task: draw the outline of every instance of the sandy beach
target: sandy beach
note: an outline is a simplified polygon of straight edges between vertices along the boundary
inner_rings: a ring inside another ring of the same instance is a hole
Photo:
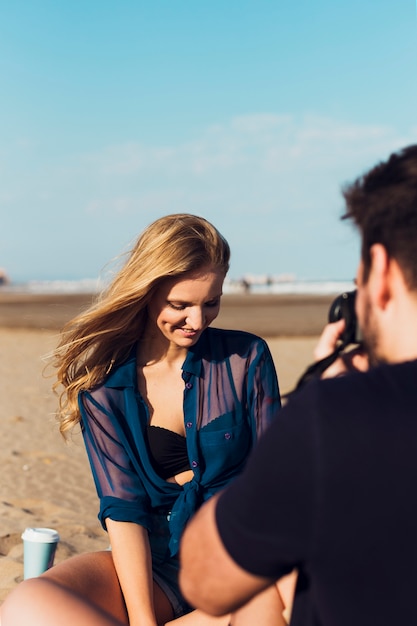
[[[21,534],[27,526],[45,526],[57,529],[61,538],[56,555],[56,563],[73,554],[103,549],[108,546],[108,540],[97,519],[97,498],[80,434],[75,432],[67,445],[59,435],[54,416],[57,401],[51,390],[53,380],[45,375],[46,356],[56,345],[59,330],[66,321],[92,301],[89,295],[57,296],[17,294],[0,291],[0,391],[2,399],[0,407],[1,460],[0,535],[0,604],[11,589],[23,578],[23,549]],[[218,327],[243,329],[258,334],[267,340],[277,368],[281,391],[285,393],[291,390],[300,375],[311,362],[313,349],[325,321],[332,297],[249,295],[224,296],[221,314],[214,325]]]

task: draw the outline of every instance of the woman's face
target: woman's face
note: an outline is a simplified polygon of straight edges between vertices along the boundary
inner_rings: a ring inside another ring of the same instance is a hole
[[[148,306],[148,315],[152,331],[158,329],[167,340],[179,347],[188,348],[196,343],[204,330],[212,323],[219,313],[222,290],[225,275],[224,271],[208,266],[187,274],[181,278],[170,278],[165,280],[155,293]]]

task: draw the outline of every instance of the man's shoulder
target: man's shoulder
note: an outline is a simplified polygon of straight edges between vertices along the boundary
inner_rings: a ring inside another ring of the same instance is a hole
[[[340,393],[348,393],[353,390],[366,392],[373,395],[380,389],[387,394],[398,392],[399,388],[408,389],[415,395],[415,382],[417,374],[417,360],[413,360],[392,364],[385,363],[371,368],[366,372],[355,372],[332,379],[328,379],[321,381],[321,388],[327,392],[331,393],[334,387]]]
[[[416,380],[417,376],[417,360],[394,364],[383,364],[373,368],[366,372],[357,372],[330,379],[311,381],[291,398],[289,404],[299,411],[304,409],[309,415],[313,412],[322,420],[328,418],[342,420],[345,415],[350,420],[353,415],[361,419],[378,413],[381,417],[397,411],[399,407],[417,406]]]

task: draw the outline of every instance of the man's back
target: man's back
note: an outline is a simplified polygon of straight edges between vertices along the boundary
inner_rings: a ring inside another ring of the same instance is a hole
[[[235,561],[247,571],[260,576],[278,577],[295,566],[300,568],[299,586],[295,600],[292,624],[305,626],[312,624],[339,626],[417,624],[417,471],[417,361],[396,365],[382,366],[365,373],[311,384],[291,400],[259,445],[244,476],[231,487],[226,497],[219,500],[216,513],[219,532],[226,549]],[[239,516],[229,514],[238,507]]]

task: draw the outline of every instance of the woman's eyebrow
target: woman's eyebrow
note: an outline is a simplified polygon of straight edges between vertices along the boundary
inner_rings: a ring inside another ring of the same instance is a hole
[[[175,298],[169,297],[166,300],[167,302],[186,305],[190,305],[194,304],[191,301],[183,300],[179,298]],[[222,292],[219,294],[211,297],[206,300],[205,302],[209,302],[213,301],[222,297],[223,293]]]

